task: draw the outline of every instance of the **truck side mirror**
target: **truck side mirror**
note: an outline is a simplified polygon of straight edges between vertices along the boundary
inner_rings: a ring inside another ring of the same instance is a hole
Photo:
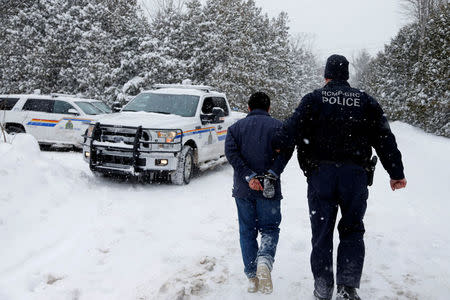
[[[111,108],[113,113],[120,112],[122,108],[122,105],[119,103],[114,103]]]
[[[223,123],[224,121],[225,114],[223,109],[219,107],[214,107],[212,110],[213,119],[213,123]]]
[[[202,125],[211,124],[223,123],[224,121],[225,114],[223,109],[219,107],[213,107],[211,113],[203,114],[200,115],[200,120],[201,118]]]

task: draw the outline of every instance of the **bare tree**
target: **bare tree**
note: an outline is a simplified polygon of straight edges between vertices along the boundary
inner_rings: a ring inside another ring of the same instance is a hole
[[[185,0],[141,0],[142,5],[147,13],[150,19],[153,20],[159,13],[170,10],[175,11],[182,11],[185,6]]]
[[[425,23],[429,18],[430,14],[441,6],[445,4],[448,0],[400,0],[400,5],[401,11],[404,15],[413,20],[411,21],[417,22],[421,25]]]
[[[302,32],[300,33],[296,33],[291,36],[290,41],[291,46],[294,51],[301,49],[309,52],[313,52],[313,50],[315,43],[316,37],[314,34]]]
[[[353,67],[354,71],[354,72],[351,77],[352,84],[360,88],[365,88],[363,87],[364,83],[364,76],[366,76],[368,71],[370,62],[372,58],[371,57],[369,53],[366,49],[362,49],[362,50],[357,53],[359,54],[354,55],[351,59],[351,66]]]
[[[4,107],[6,104],[6,100],[3,104],[3,106],[1,102],[0,103],[0,110],[3,110],[3,117],[1,121],[0,119],[0,130],[2,133],[4,140],[5,144],[7,142],[6,135],[5,121],[6,113],[6,108]]]
[[[5,135],[6,130],[4,128],[3,124],[0,124],[0,130],[2,133],[4,140],[5,143],[7,143],[6,134]]]
[[[401,12],[406,16],[410,18],[414,21],[421,23],[426,22],[431,12],[440,6],[445,4],[449,0],[400,0],[400,4]]]

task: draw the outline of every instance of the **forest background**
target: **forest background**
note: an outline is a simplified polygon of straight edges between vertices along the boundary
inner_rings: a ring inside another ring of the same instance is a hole
[[[57,93],[78,94],[103,100],[108,103],[125,102],[133,96],[157,83],[178,83],[187,78],[195,84],[211,85],[226,93],[232,107],[245,112],[248,97],[253,91],[263,90],[272,97],[272,115],[283,120],[289,115],[305,94],[323,85],[323,62],[319,62],[313,49],[302,35],[292,36],[289,32],[289,18],[287,12],[271,18],[251,0],[190,0],[186,1],[160,0],[151,9],[134,0],[1,0],[0,23],[0,94],[29,93],[39,90],[43,93]],[[350,59],[353,71],[351,84],[366,91],[378,99],[390,120],[401,120],[435,134],[450,137],[450,4],[445,0],[399,0],[410,22],[373,58],[365,49]]]

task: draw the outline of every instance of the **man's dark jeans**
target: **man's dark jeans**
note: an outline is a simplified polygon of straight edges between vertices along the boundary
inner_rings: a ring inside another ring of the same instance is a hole
[[[367,175],[362,167],[352,164],[344,164],[322,163],[317,170],[313,171],[308,178],[308,199],[312,232],[312,243],[311,266],[315,281],[316,291],[324,298],[331,297],[334,285],[333,266],[333,233],[339,206],[341,211],[342,217],[339,222],[338,227],[340,242],[338,247],[336,280],[338,285],[344,285],[359,288],[364,261],[365,249],[363,237],[365,231],[363,221],[367,205],[368,192],[367,185]]]
[[[272,270],[276,249],[279,237],[279,225],[281,221],[280,200],[274,200],[261,197],[256,199],[247,199],[235,198],[237,206],[239,222],[240,242],[244,266],[244,271],[248,278],[256,277],[256,268],[258,263],[264,263]],[[261,244],[258,248],[257,237],[259,231],[261,234]]]

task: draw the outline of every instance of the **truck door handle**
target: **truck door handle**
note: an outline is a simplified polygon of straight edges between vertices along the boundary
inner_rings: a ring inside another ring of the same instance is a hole
[[[218,127],[218,130],[221,130],[223,128],[220,124]]]

